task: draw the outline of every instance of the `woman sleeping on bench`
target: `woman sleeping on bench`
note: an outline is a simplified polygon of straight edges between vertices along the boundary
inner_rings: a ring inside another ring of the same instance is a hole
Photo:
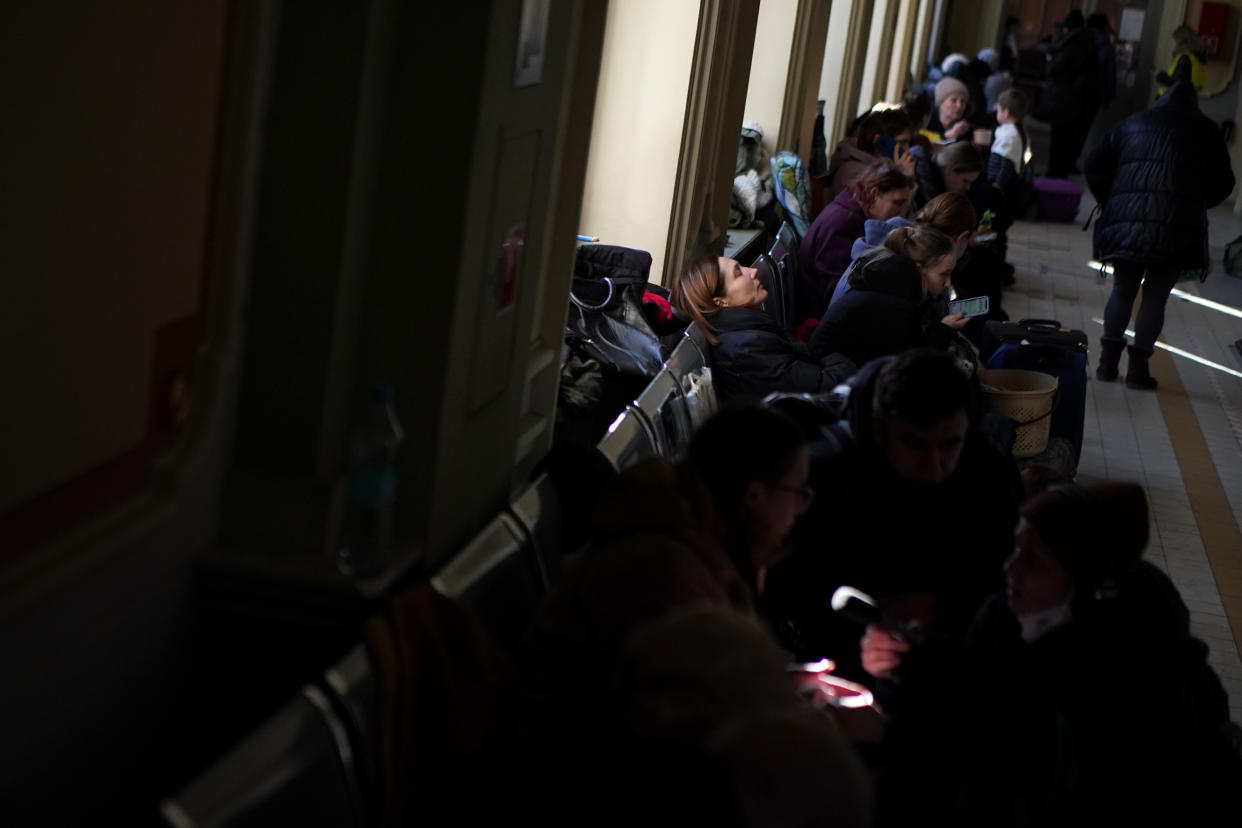
[[[769,295],[761,283],[756,269],[742,266],[734,259],[713,256],[694,259],[684,267],[673,287],[672,302],[678,311],[698,323],[712,346],[713,384],[722,399],[759,399],[773,391],[802,392],[812,393],[830,390],[855,372],[856,366],[842,355],[830,354],[818,359],[811,354],[806,344],[795,339],[758,307]]]

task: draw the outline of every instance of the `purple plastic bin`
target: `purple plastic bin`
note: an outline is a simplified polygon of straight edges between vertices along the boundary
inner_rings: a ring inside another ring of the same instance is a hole
[[[1076,183],[1063,179],[1037,177],[1033,181],[1039,215],[1043,220],[1070,222],[1076,218],[1083,191]]]

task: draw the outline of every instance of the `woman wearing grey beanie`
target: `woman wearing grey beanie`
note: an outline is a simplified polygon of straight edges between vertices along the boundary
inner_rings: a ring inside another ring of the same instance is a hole
[[[958,140],[964,137],[970,129],[966,118],[970,115],[969,90],[965,83],[956,78],[946,77],[936,83],[934,97],[935,107],[928,128],[932,131],[942,134],[945,140]]]

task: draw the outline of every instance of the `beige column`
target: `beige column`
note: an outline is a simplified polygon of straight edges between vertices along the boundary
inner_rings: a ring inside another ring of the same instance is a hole
[[[875,0],[871,21],[860,91],[859,109],[871,106],[882,97],[886,84],[893,37],[890,11],[895,8],[898,0]]]
[[[1003,4],[991,2],[983,4],[980,19],[980,32],[977,44],[972,54],[977,54],[979,50],[988,47],[995,48],[1000,39],[1003,22],[1005,16]]]
[[[885,99],[894,103],[899,102],[903,93],[912,80],[909,69],[914,42],[915,25],[917,21],[918,0],[900,0],[900,6],[896,16],[894,28],[895,37],[891,52],[892,57],[889,72]]]
[[[935,0],[919,0],[913,39],[913,47],[910,58],[909,69],[911,77],[917,82],[923,79],[928,54],[933,10],[935,5]]]
[[[974,56],[982,48],[995,45],[998,40],[1004,7],[993,0],[957,0],[953,6],[950,23],[952,28],[952,34],[949,44],[953,49],[969,56]]]
[[[698,28],[699,9],[692,3],[651,0],[626,0],[608,4],[590,146],[578,232],[592,234],[607,243],[645,249],[653,255],[653,275],[662,271],[678,168],[677,151],[686,121],[687,98]],[[729,128],[736,145],[737,127]]]
[[[829,150],[840,140],[842,132],[857,114],[863,73],[863,58],[870,32],[874,0],[854,0],[846,2],[833,3],[819,96],[827,101],[825,116],[825,133]]]
[[[671,284],[684,260],[693,253],[722,250],[732,195],[732,175],[746,96],[759,4],[758,0],[703,0],[700,8],[696,41],[690,74],[690,87],[685,109],[672,208],[662,266],[653,266],[653,273],[662,272],[664,284]]]
[[[799,0],[796,16],[782,109],[779,137],[781,147],[790,149],[805,159],[809,156],[816,113],[816,103],[825,55],[823,47],[828,31],[830,15],[833,4],[830,0]]]
[[[789,147],[778,135],[785,104],[793,40],[797,31],[799,0],[762,0],[754,32],[752,57],[743,119],[758,121],[764,129],[763,145],[769,153]]]

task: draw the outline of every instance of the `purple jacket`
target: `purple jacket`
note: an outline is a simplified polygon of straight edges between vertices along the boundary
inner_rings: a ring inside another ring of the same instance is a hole
[[[798,295],[797,319],[801,320],[812,317],[818,319],[823,316],[838,281],[852,260],[851,248],[855,240],[863,235],[866,216],[861,205],[856,201],[850,189],[846,187],[821,212],[809,229],[800,246],[800,261],[802,265]]]

